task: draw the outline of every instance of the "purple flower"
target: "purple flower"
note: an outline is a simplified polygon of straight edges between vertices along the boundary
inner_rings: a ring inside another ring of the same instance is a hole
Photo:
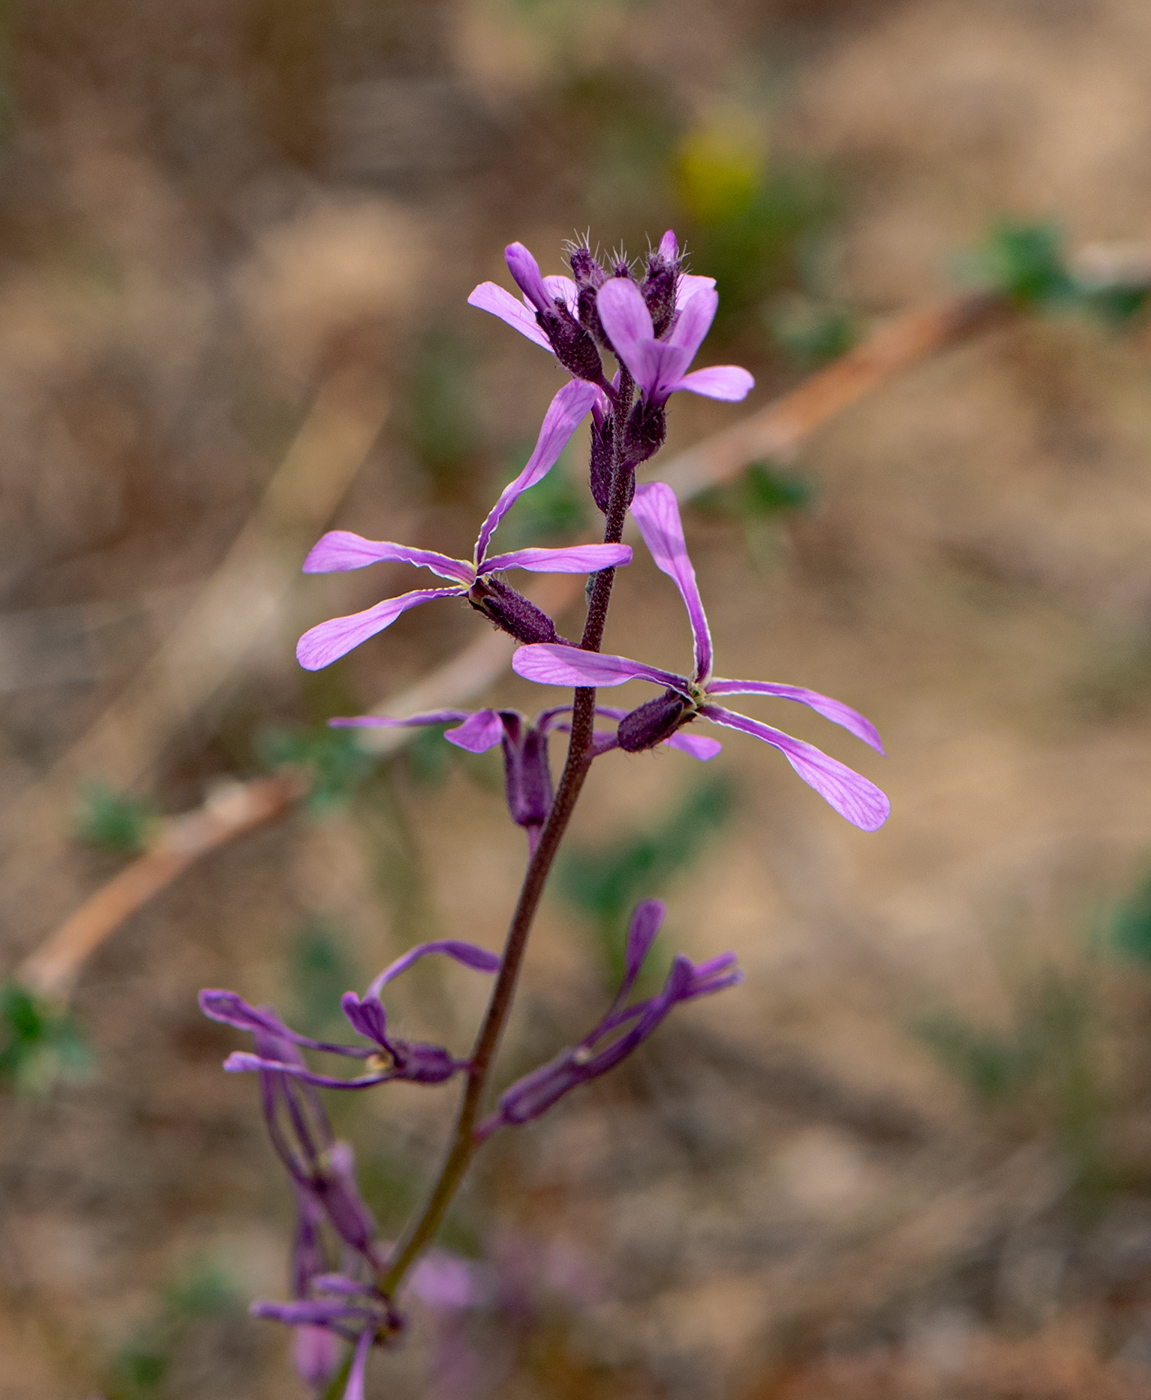
[[[663,337],[657,337],[651,313],[641,289],[628,279],[614,278],[606,282],[597,294],[597,310],[618,359],[625,365],[642,392],[647,407],[658,410],[673,392],[685,390],[704,396],[729,401],[743,400],[755,383],[748,371],[730,364],[686,373],[713,321],[718,307],[718,295],[713,287],[697,287],[680,307]]]
[[[805,704],[883,753],[877,730],[864,717],[839,701],[804,688],[765,682],[720,679],[712,677],[712,643],[693,568],[687,553],[677,502],[672,489],[661,482],[638,487],[632,509],[641,533],[658,567],[675,581],[687,608],[694,636],[694,668],[690,677],[668,672],[619,656],[585,651],[565,645],[540,644],[522,647],[513,656],[513,668],[523,677],[542,684],[605,687],[643,678],[665,688],[662,695],[633,711],[618,723],[619,746],[630,753],[649,749],[697,717],[753,735],[780,750],[797,773],[851,823],[867,831],[879,829],[891,811],[887,797],[874,784],[816,748],[767,725],[712,703],[715,697],[744,693],[779,697]]]
[[[599,394],[589,383],[572,382],[560,390],[548,408],[534,451],[520,475],[507,486],[480,529],[472,562],[385,541],[371,541],[349,531],[333,531],[325,534],[305,558],[304,572],[317,573],[357,569],[381,560],[414,563],[454,582],[452,587],[416,590],[383,601],[363,612],[326,621],[304,633],[296,650],[301,665],[310,671],[325,667],[389,625],[405,610],[442,597],[465,597],[482,612],[521,641],[554,640],[556,630],[548,617],[494,575],[502,569],[519,568],[538,572],[587,573],[630,563],[630,547],[610,544],[549,548],[528,548],[490,557],[487,553],[492,534],[515,500],[547,474]]]
[[[531,725],[519,711],[489,709],[473,712],[448,708],[404,718],[370,715],[328,720],[330,727],[415,727],[457,722],[456,727],[445,732],[444,737],[454,745],[474,753],[483,753],[502,742],[507,801],[512,820],[526,829],[533,847],[551,808],[552,785],[547,752],[547,736],[553,730],[567,733],[571,726],[562,718],[570,713],[570,705],[542,712]],[[707,737],[675,733],[663,742],[704,761],[715,756],[723,746]],[[617,734],[596,734],[597,754],[619,746]],[[597,714],[618,721],[626,717],[626,710],[597,706]]]
[[[281,1321],[293,1329],[295,1359],[298,1372],[305,1381],[317,1387],[329,1381],[336,1368],[340,1339],[354,1343],[355,1348],[343,1400],[363,1400],[367,1358],[373,1344],[403,1329],[403,1322],[385,1298],[372,1287],[340,1274],[326,1274],[313,1280],[314,1291],[327,1296],[286,1303],[259,1300],[250,1306],[251,1315]]]
[[[425,955],[440,953],[480,972],[495,973],[501,964],[498,955],[463,940],[443,939],[420,944],[388,966],[372,983],[363,999],[351,990],[342,996],[342,1010],[354,1030],[372,1043],[369,1047],[323,1042],[288,1029],[272,1007],[255,1008],[231,991],[206,989],[198,996],[202,1011],[211,1018],[255,1035],[257,1053],[233,1052],[223,1064],[226,1071],[274,1073],[277,1081],[290,1078],[313,1086],[341,1089],[361,1089],[394,1080],[431,1084],[442,1083],[468,1064],[456,1060],[441,1046],[404,1041],[388,1032],[386,1011],[378,995],[384,986]],[[365,1061],[369,1073],[349,1079],[314,1073],[304,1063],[296,1046]]]
[[[735,966],[735,954],[728,953],[697,966],[681,954],[675,957],[662,990],[657,995],[623,1009],[663,921],[666,907],[661,900],[647,900],[638,905],[630,922],[626,946],[625,975],[617,996],[603,1019],[577,1046],[564,1049],[550,1062],[513,1084],[500,1098],[498,1110],[480,1125],[475,1136],[481,1141],[502,1126],[519,1125],[537,1118],[574,1087],[607,1072],[633,1052],[658,1026],[677,1003],[716,992],[742,981],[742,974]]]

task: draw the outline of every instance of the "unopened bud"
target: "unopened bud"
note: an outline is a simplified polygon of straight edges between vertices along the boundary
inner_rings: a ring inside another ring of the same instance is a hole
[[[666,415],[663,406],[656,407],[639,400],[628,419],[625,443],[625,458],[633,466],[647,460],[661,448],[666,437]]]
[[[498,627],[526,644],[561,641],[551,618],[516,590],[491,575],[481,575],[467,594],[468,601]]]
[[[683,695],[669,688],[661,695],[634,710],[618,722],[617,735],[620,748],[627,752],[640,752],[653,748],[670,736],[685,722],[685,714],[690,718],[691,704]]]

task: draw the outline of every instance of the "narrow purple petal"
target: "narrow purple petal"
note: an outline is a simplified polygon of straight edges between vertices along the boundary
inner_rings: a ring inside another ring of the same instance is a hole
[[[685,303],[665,343],[685,351],[688,364],[693,359],[709,330],[716,314],[719,298],[714,289],[700,288]]]
[[[375,1328],[369,1326],[364,1328],[357,1342],[353,1361],[344,1395],[342,1400],[364,1400],[367,1361],[372,1346]]]
[[[592,652],[561,644],[541,643],[521,647],[513,653],[512,665],[517,674],[533,682],[562,686],[591,687],[608,687],[622,684],[631,679],[642,679],[689,694],[691,684],[685,677],[666,672],[616,655]]]
[[[569,277],[562,275],[547,275],[542,278],[545,289],[553,303],[557,298],[563,303],[574,318],[578,316],[578,292],[575,282]]]
[[[271,1318],[295,1326],[306,1324],[328,1326],[346,1321],[377,1320],[379,1315],[375,1310],[334,1301],[318,1300],[302,1300],[289,1303],[281,1303],[270,1301],[257,1301],[250,1306],[249,1311],[252,1316]]]
[[[329,1381],[339,1362],[340,1350],[340,1339],[329,1329],[309,1323],[296,1324],[293,1330],[293,1361],[296,1372],[305,1384],[318,1389]]]
[[[319,540],[306,557],[303,567],[305,574],[355,570],[380,561],[405,562],[428,568],[441,576],[470,585],[474,577],[474,568],[467,561],[457,560],[434,551],[416,549],[386,541],[370,541],[350,531],[330,531]]]
[[[722,750],[722,744],[718,741],[702,735],[690,734],[682,729],[663,742],[666,746],[678,749],[701,761],[707,761],[718,755]]]
[[[546,476],[556,462],[582,420],[600,395],[596,386],[581,380],[573,380],[559,390],[546,411],[536,445],[523,470],[504,490],[481,527],[475,549],[475,561],[477,568],[483,561],[493,532],[516,499]]]
[[[677,284],[676,295],[676,310],[681,310],[698,291],[715,289],[716,284],[716,278],[691,274],[682,274]]]
[[[467,719],[471,712],[455,709],[446,709],[402,718],[371,715],[332,718],[327,721],[328,727],[413,727],[434,725],[453,722]]]
[[[223,1067],[228,1073],[259,1072],[271,1071],[290,1076],[316,1086],[339,1089],[360,1089],[370,1087],[394,1077],[391,1073],[377,1074],[345,1079],[315,1073],[303,1066],[288,1064],[275,1060],[266,1059],[248,1052],[233,1052],[225,1061]]]
[[[378,997],[370,995],[361,1000],[355,992],[349,991],[341,999],[341,1007],[350,1024],[356,1032],[385,1049],[392,1050],[387,1038],[386,1011]]]
[[[296,653],[299,663],[307,670],[317,670],[327,666],[390,625],[406,610],[434,599],[460,595],[467,590],[459,588],[417,590],[385,600],[362,612],[333,619],[313,627],[300,638]]]
[[[890,804],[884,793],[868,780],[816,748],[757,721],[713,705],[701,706],[700,714],[716,723],[748,733],[779,749],[799,776],[817,791],[837,811],[855,826],[867,831],[878,830],[890,814]]]
[[[625,974],[615,1001],[613,1009],[625,1001],[633,986],[650,949],[660,929],[666,913],[666,906],[663,901],[652,899],[641,902],[635,909],[629,924],[626,941]]]
[[[600,544],[554,548],[527,548],[488,558],[481,566],[480,574],[513,568],[521,568],[529,571],[555,573],[591,573],[605,568],[625,566],[631,562],[632,552],[630,546],[619,544]]]
[[[416,1263],[410,1276],[410,1288],[429,1306],[448,1309],[463,1309],[473,1307],[485,1301],[490,1294],[490,1287],[483,1286],[488,1282],[482,1270],[466,1260],[437,1249],[431,1251]]]
[[[679,257],[676,235],[673,229],[668,229],[662,237],[658,246],[657,256],[668,263],[674,263]]]
[[[377,998],[383,986],[397,977],[420,959],[431,954],[443,954],[469,967],[482,972],[493,973],[499,969],[501,957],[472,943],[451,939],[427,941],[418,945],[389,965],[370,985],[367,996]]]
[[[674,391],[683,390],[718,400],[736,402],[743,400],[754,386],[755,381],[749,372],[739,366],[723,365],[694,371],[681,377],[673,386]]]
[[[784,698],[806,705],[824,717],[848,730],[880,753],[885,753],[877,730],[864,716],[840,701],[805,688],[772,683],[716,678],[706,686],[707,695],[761,694]]]
[[[288,1053],[290,1045],[299,1045],[325,1052],[362,1058],[359,1052],[353,1048],[316,1040],[293,1031],[281,1021],[272,1008],[254,1008],[232,991],[205,989],[199,995],[199,1004],[203,1013],[212,1019],[250,1033],[258,1038],[263,1037],[263,1046],[283,1042],[288,1043],[278,1045],[277,1052]]]
[[[605,330],[617,355],[641,387],[650,394],[658,383],[662,362],[654,335],[652,319],[641,292],[629,278],[610,278],[597,294],[597,308]]]
[[[317,1276],[311,1281],[318,1291],[346,1297],[371,1297],[371,1286],[351,1279],[345,1275],[337,1273],[324,1273]]]
[[[488,281],[478,285],[468,297],[468,304],[493,314],[532,341],[546,350],[551,351],[550,342],[538,323],[534,313],[524,303],[498,284]]]
[[[637,486],[631,510],[640,532],[657,567],[674,580],[685,603],[693,631],[694,645],[694,679],[701,682],[710,674],[713,656],[711,637],[694,570],[688,554],[677,500],[671,487],[660,481]]]
[[[516,242],[505,248],[505,261],[512,276],[528,301],[540,311],[553,310],[551,298],[545,285],[536,259],[522,243]]]
[[[445,738],[458,747],[474,753],[482,753],[500,743],[504,735],[504,725],[499,711],[489,709],[478,712],[467,718],[463,724],[445,733]]]

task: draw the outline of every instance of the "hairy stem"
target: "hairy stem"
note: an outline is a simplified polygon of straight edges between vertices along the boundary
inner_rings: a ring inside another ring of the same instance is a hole
[[[495,1053],[509,1013],[535,914],[593,758],[595,689],[577,688],[574,698],[570,739],[565,765],[548,818],[529,861],[505,944],[499,973],[470,1059],[466,1085],[446,1158],[424,1207],[404,1235],[377,1283],[384,1294],[393,1294],[420,1253],[434,1240],[477,1148],[475,1130]],[[616,453],[603,542],[616,544],[621,540],[634,476],[634,466],[620,459],[620,447],[633,393],[632,379],[623,369],[614,403]],[[594,574],[581,648],[594,651],[600,650],[614,579],[614,568]]]

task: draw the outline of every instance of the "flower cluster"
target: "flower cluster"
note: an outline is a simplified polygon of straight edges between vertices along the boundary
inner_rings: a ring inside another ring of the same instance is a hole
[[[340,1003],[356,1042],[320,1042],[290,1029],[271,1007],[254,1007],[229,990],[204,991],[200,1003],[206,1015],[252,1036],[252,1050],[232,1052],[224,1068],[258,1075],[266,1127],[290,1181],[296,1207],[290,1302],[258,1302],[252,1310],[293,1328],[298,1372],[315,1386],[331,1383],[344,1344],[351,1344],[345,1400],[362,1400],[369,1351],[398,1334],[404,1323],[388,1292],[432,1237],[471,1153],[496,1131],[533,1122],[575,1088],[608,1072],[636,1050],[679,1004],[735,986],[742,977],[730,952],[699,964],[677,954],[659,992],[631,1001],[664,916],[664,904],[651,898],[637,905],[627,930],[622,985],[603,1017],[583,1038],[505,1089],[486,1119],[478,1111],[538,899],[588,765],[612,750],[632,754],[669,746],[706,761],[721,751],[718,740],[688,729],[698,720],[750,734],[782,753],[797,774],[853,825],[872,832],[886,821],[890,804],[876,785],[817,748],[719,702],[737,693],[788,700],[808,707],[882,753],[879,735],[867,719],[840,701],[799,686],[714,676],[712,641],[674,492],[663,483],[636,484],[636,471],[665,441],[667,400],[679,390],[737,402],[753,388],[752,376],[736,365],[689,368],[717,312],[715,280],[686,272],[675,234],[668,231],[638,273],[624,258],[603,266],[584,245],[570,249],[570,276],[545,276],[523,244],[507,247],[506,262],[521,297],[489,281],[475,288],[468,302],[495,315],[552,355],[570,377],[548,407],[533,453],[483,521],[470,561],[339,530],[326,533],[305,559],[305,572],[345,571],[380,562],[412,564],[447,579],[450,586],[413,590],[311,628],[299,641],[298,658],[306,669],[323,668],[381,631],[409,609],[437,598],[462,598],[519,643],[512,662],[517,675],[538,684],[575,688],[575,697],[529,718],[512,709],[442,709],[405,717],[363,716],[329,721],[336,726],[446,726],[447,741],[471,753],[502,749],[508,815],[527,835],[530,862],[503,957],[462,939],[442,939],[419,945],[383,970],[362,996],[348,991]],[[435,1087],[461,1076],[469,1080],[454,1143],[410,1245],[395,1253],[383,1242],[357,1186],[352,1148],[334,1138],[317,1091],[365,1089],[396,1080]],[[686,608],[695,646],[691,668],[680,674],[599,650],[615,570],[633,558],[622,536],[628,509],[653,561],[676,585]],[[438,1045],[406,1040],[391,1030],[381,993],[396,976],[431,953],[497,978],[486,1020],[468,1059]],[[491,553],[493,534],[514,501],[548,474],[584,419],[590,417],[590,495],[606,518],[603,543]],[[560,637],[553,619],[501,577],[513,569],[588,575],[588,620],[578,646]],[[465,1265],[433,1251],[413,1268],[408,1282],[436,1308],[460,1309]],[[633,680],[656,684],[661,693],[631,709],[597,705],[594,692]],[[554,733],[572,734],[564,780],[554,786],[547,747]],[[359,1072],[343,1076],[314,1068],[303,1052],[353,1060]]]

